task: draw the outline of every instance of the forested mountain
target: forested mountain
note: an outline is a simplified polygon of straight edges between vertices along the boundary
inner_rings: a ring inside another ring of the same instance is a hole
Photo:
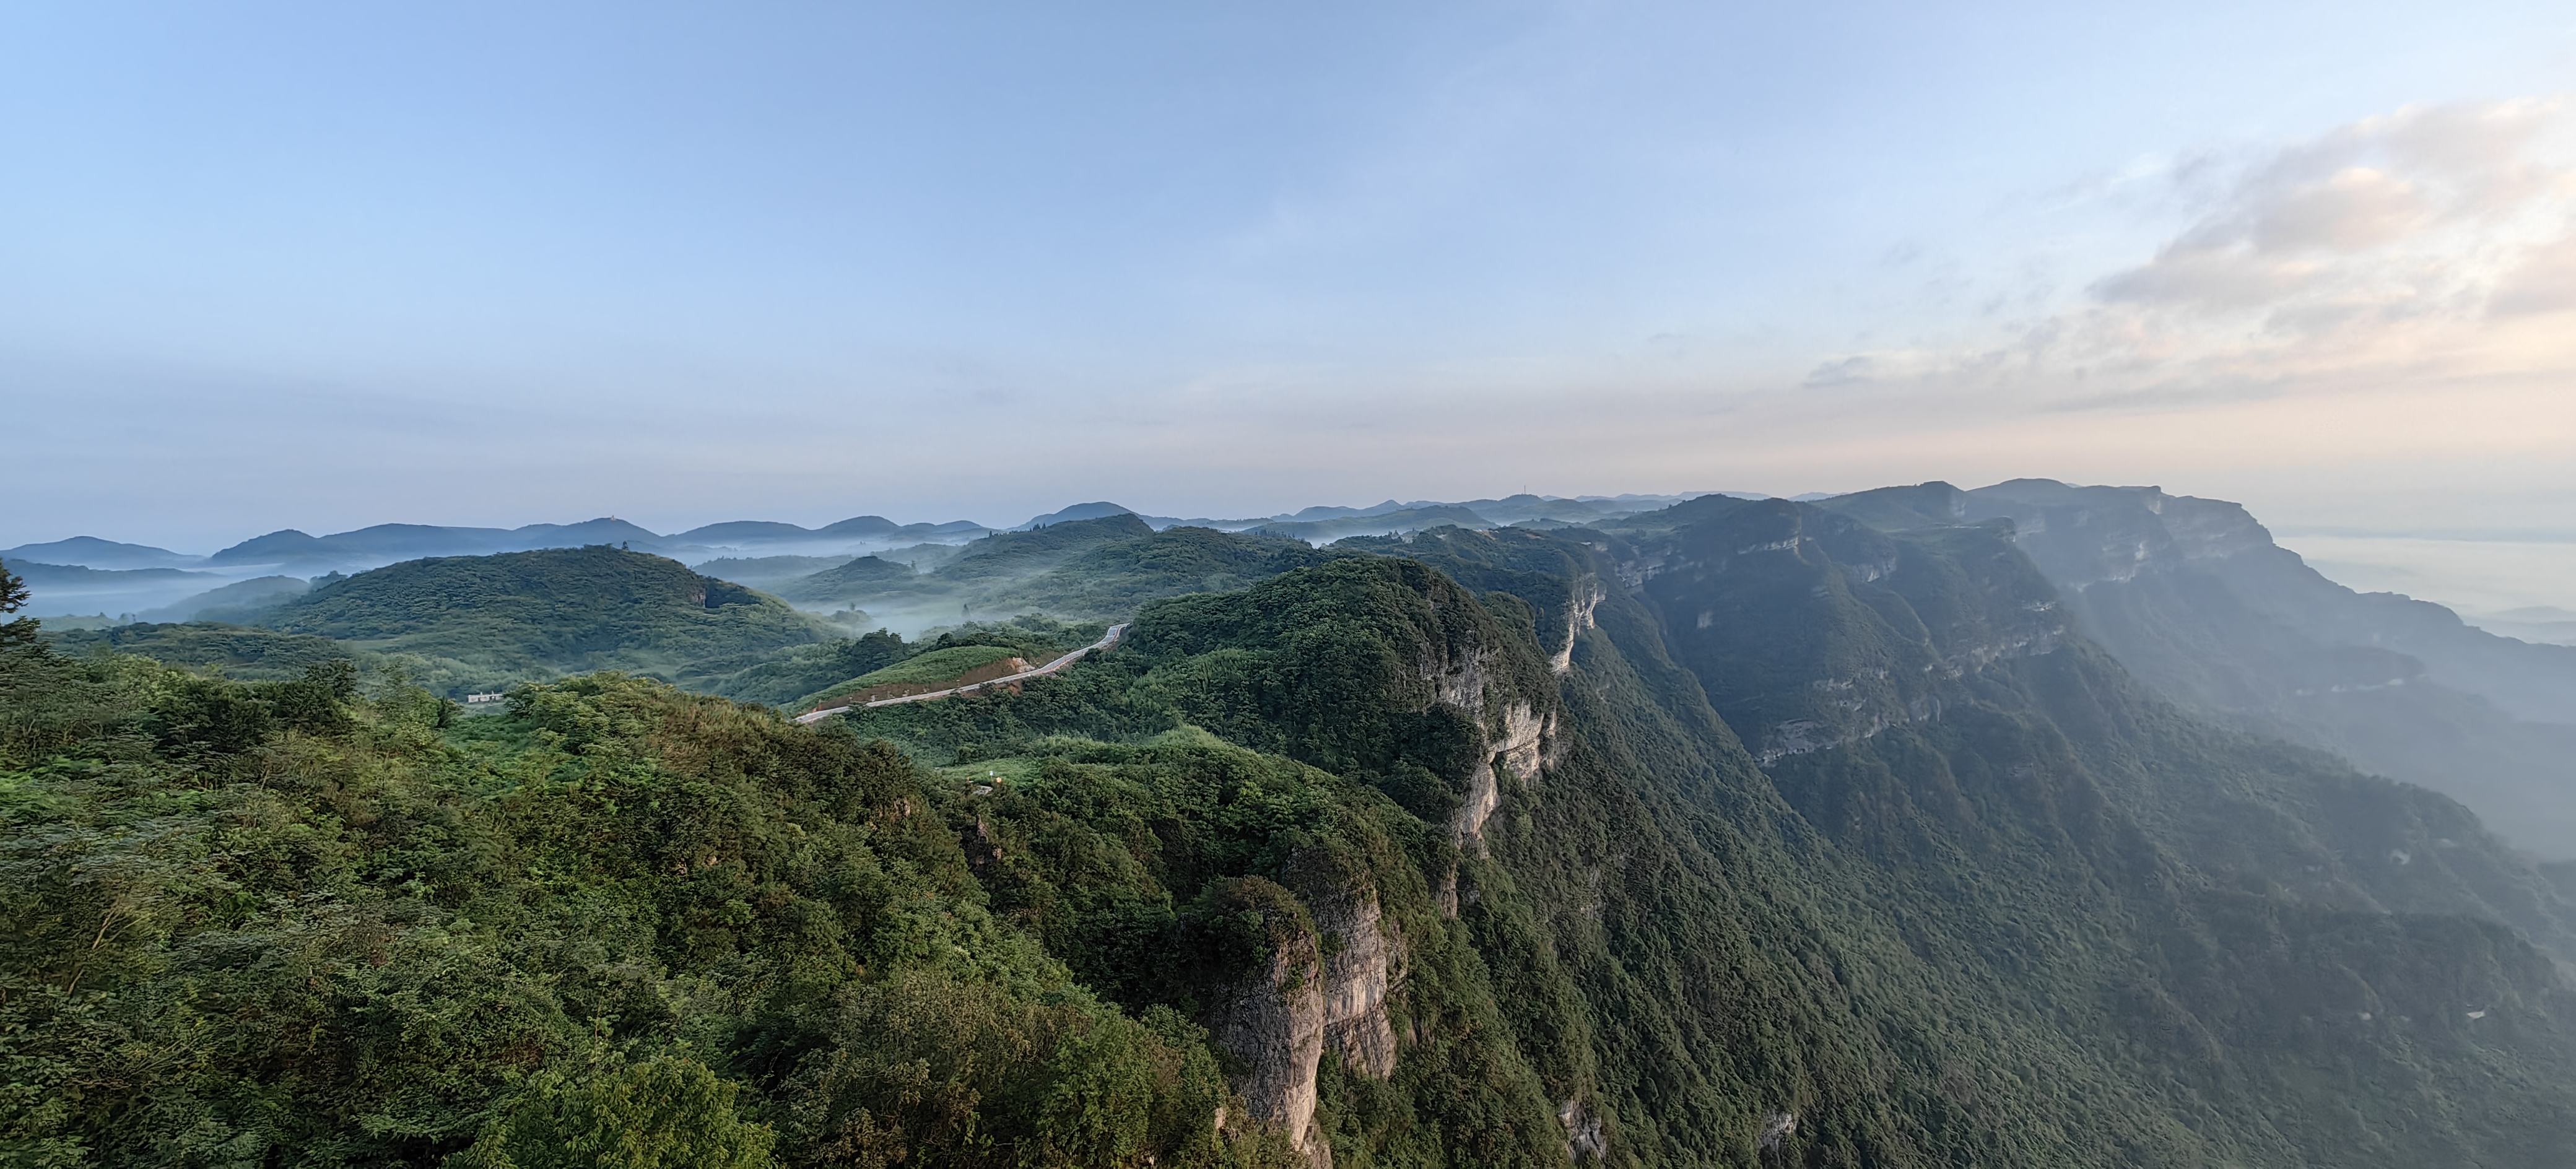
[[[596,669],[667,672],[721,658],[768,654],[834,639],[845,632],[757,591],[698,575],[676,561],[608,546],[409,561],[323,584],[258,617],[260,624],[283,631],[333,638],[359,651],[400,656],[423,681],[441,687],[498,688],[509,683]]]
[[[2576,1004],[2550,951],[2576,955],[2576,908],[2457,803],[2303,749],[2194,720],[2102,651],[2009,522],[1896,524],[1800,503],[1706,498],[1610,530],[1436,530],[1316,548],[1207,531],[1063,533],[1012,586],[1048,580],[1135,617],[1116,651],[1021,687],[792,726],[773,711],[609,675],[517,687],[505,713],[472,718],[395,678],[363,683],[323,662],[277,682],[225,682],[11,637],[0,665],[8,914],[1,1141],[58,1163],[1037,1165],[2576,1165]],[[466,580],[506,597],[511,556],[324,585],[279,623],[383,643],[456,634],[437,612]],[[623,589],[653,613],[769,612],[774,600],[716,604],[656,559],[600,549],[589,603],[557,584],[484,636],[532,639]],[[1032,617],[910,646],[888,635],[791,647],[779,658],[855,680],[919,652],[985,645],[1038,661],[1099,633]],[[628,1160],[564,1160],[567,1135],[606,1123],[627,1134]]]
[[[363,655],[349,646],[326,637],[278,632],[267,628],[216,623],[135,623],[98,630],[73,630],[49,633],[54,647],[66,655],[87,657],[102,652],[149,658],[161,663],[249,681],[288,681],[303,677],[311,667],[335,661],[351,661]]]
[[[157,547],[110,541],[88,536],[79,536],[63,540],[18,546],[0,552],[0,559],[13,564],[40,563],[83,566],[96,569],[121,570],[156,568],[187,568],[203,564],[206,557],[186,555]]]
[[[2330,750],[2372,771],[2432,787],[2462,799],[2520,846],[2555,859],[2576,858],[2576,647],[2525,643],[2468,626],[2448,609],[2392,594],[2359,594],[2316,573],[2235,503],[2164,494],[2155,488],[2072,487],[2051,481],[2019,480],[1966,492],[1939,483],[1838,496],[1819,505],[1891,530],[1925,529],[1999,519],[2011,520],[2015,543],[2046,573],[2083,631],[2161,693],[2226,723]]]

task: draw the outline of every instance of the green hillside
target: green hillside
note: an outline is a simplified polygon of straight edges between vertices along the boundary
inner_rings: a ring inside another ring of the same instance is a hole
[[[774,555],[748,558],[721,558],[691,565],[705,575],[755,587],[766,587],[783,581],[805,576],[846,563],[847,557],[792,555]]]
[[[98,630],[48,631],[49,640],[63,653],[82,656],[101,651],[145,657],[182,667],[218,667],[228,677],[246,680],[284,680],[301,677],[314,666],[355,656],[350,647],[328,638],[253,627],[215,623],[135,623]]]
[[[1096,546],[989,598],[983,607],[1012,611],[1025,610],[1078,618],[1113,618],[1131,616],[1148,600],[1191,593],[1228,591],[1330,558],[1302,541],[1279,537],[1225,533],[1205,528],[1177,527]]]
[[[908,566],[887,561],[872,555],[855,558],[840,564],[804,575],[781,579],[777,585],[778,595],[790,600],[820,602],[872,596],[891,588],[912,583],[916,575]]]
[[[2550,961],[2503,922],[2560,945],[2576,913],[2453,803],[2284,748],[2195,726],[2140,692],[2101,654],[2046,624],[2046,582],[1990,535],[1906,546],[1856,541],[1848,569],[1797,532],[1822,512],[1724,504],[1669,521],[1679,540],[1648,553],[1603,537],[1458,532],[1401,546],[1499,588],[1476,600],[1399,562],[1336,562],[1228,596],[1150,605],[1122,651],[1098,669],[1008,695],[853,714],[859,731],[1023,777],[980,810],[974,831],[995,853],[986,886],[1093,984],[1137,1008],[1187,999],[1151,963],[1211,881],[1258,877],[1292,887],[1311,914],[1345,893],[1298,884],[1301,850],[1324,849],[1376,893],[1423,964],[1454,970],[1441,939],[1467,938],[1475,961],[1404,995],[1408,1033],[1423,1036],[1385,1084],[1320,1065],[1321,1125],[1340,1164],[1435,1162],[1466,1142],[1542,1130],[1572,1103],[1598,1120],[1613,1161],[1749,1164],[1772,1117],[1803,1118],[1780,1142],[1800,1164],[2563,1164],[2576,1150],[2560,1117],[2576,1095],[2567,993]],[[1563,760],[1500,801],[1479,847],[1450,848],[1481,751],[1436,700],[1419,663],[1480,660],[1488,708],[1543,700],[1567,628],[1577,635],[1562,683]],[[1361,786],[1340,796],[1263,786],[1253,806],[1322,817],[1303,829],[1265,820],[1234,861],[1216,845],[1237,795],[1137,788],[1130,743],[1203,733],[1310,762]],[[1376,820],[1407,847],[1393,861],[1348,821],[1375,789],[1411,816]],[[1634,563],[1666,565],[1641,596],[1592,598],[1589,586]],[[1701,695],[1735,708],[1767,769]],[[2492,1001],[2513,1001],[2514,1028],[2481,1028]],[[1468,1164],[1537,1159],[1480,1145]]]
[[[325,584],[271,612],[263,623],[282,631],[328,637],[365,651],[402,656],[416,663],[421,679],[435,689],[487,689],[581,671],[612,669],[666,676],[700,662],[731,656],[764,655],[839,638],[840,631],[765,594],[698,574],[667,558],[597,546],[404,562]]]
[[[971,671],[1015,656],[1010,648],[986,645],[971,645],[932,650],[836,684],[800,699],[795,705],[810,706],[829,698],[883,685],[918,685],[953,680]]]
[[[1889,532],[1804,504],[1702,499],[1616,532],[1440,529],[1344,546],[1242,588],[1147,601],[1117,650],[1025,687],[789,725],[778,713],[610,675],[518,688],[503,714],[466,720],[426,692],[328,671],[258,685],[192,678],[132,660],[0,648],[0,911],[0,1050],[18,1087],[0,1101],[0,1142],[63,1163],[525,1164],[557,1156],[567,1126],[609,1118],[646,1164],[833,1165],[1803,1166],[2562,1166],[2576,1161],[2576,1001],[2550,952],[2576,953],[2576,907],[2457,804],[2301,749],[2200,723],[2152,695],[2070,625],[2061,598],[2000,526]],[[1005,650],[1035,660],[1099,633],[1035,619],[964,629],[917,648],[888,637],[790,647],[775,661]]]
[[[1152,527],[1130,512],[1097,518],[1065,521],[1026,531],[997,533],[965,545],[958,557],[939,568],[939,576],[958,581],[1020,576],[1059,563],[1080,552],[1111,542],[1151,535]]]

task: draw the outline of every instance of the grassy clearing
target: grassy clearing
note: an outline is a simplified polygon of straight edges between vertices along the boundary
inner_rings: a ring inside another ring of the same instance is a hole
[[[1015,655],[1012,649],[997,646],[973,645],[934,650],[837,684],[811,695],[805,702],[815,702],[876,687],[892,685],[915,686],[951,680]]]

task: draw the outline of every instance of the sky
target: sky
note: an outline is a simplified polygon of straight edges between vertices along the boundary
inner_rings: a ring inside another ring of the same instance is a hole
[[[11,470],[0,547],[86,533],[201,552],[285,526],[321,533],[386,521],[512,525],[618,515],[664,532],[728,518],[1016,521],[1078,500],[1111,499],[1155,514],[1228,516],[1397,499],[1704,490],[1799,492],[2038,476],[2242,500],[2284,536],[2377,547],[2576,542],[2576,12],[2562,4],[1704,4],[1482,1],[1391,4],[306,4],[0,5],[0,406]],[[2576,585],[2538,573],[2504,600],[2576,607]]]

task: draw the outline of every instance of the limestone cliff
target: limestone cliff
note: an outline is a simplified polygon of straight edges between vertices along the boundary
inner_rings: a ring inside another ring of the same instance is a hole
[[[1401,940],[1392,934],[1374,890],[1365,888],[1323,899],[1316,912],[1317,925],[1327,943],[1322,965],[1323,1040],[1354,1073],[1378,1080],[1392,1076],[1396,1061],[1396,1043],[1387,1012],[1387,999],[1399,980],[1403,957]]]
[[[1313,1121],[1317,1103],[1317,1071],[1326,1036],[1326,981],[1315,924],[1295,898],[1276,884],[1253,877],[1232,882],[1220,904],[1261,914],[1266,952],[1218,1002],[1207,1020],[1214,1041],[1246,1066],[1234,1083],[1255,1120],[1278,1128],[1318,1169],[1330,1169],[1332,1152]]]
[[[1505,650],[1499,645],[1481,645],[1466,653],[1423,662],[1423,678],[1434,686],[1435,701],[1461,709],[1485,734],[1483,758],[1468,772],[1466,789],[1450,825],[1452,839],[1463,849],[1484,850],[1483,827],[1498,807],[1506,785],[1534,779],[1555,750],[1557,714],[1554,694],[1529,685],[1512,686],[1495,666]]]

